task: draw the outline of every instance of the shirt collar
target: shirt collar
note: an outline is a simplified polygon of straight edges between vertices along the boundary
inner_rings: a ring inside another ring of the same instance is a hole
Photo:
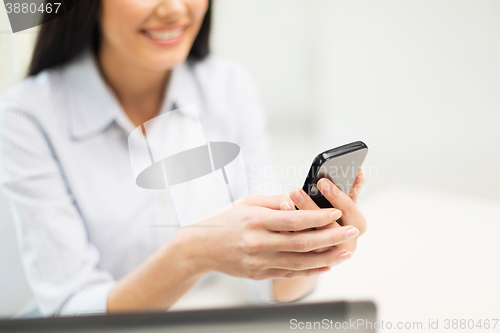
[[[205,113],[204,108],[203,97],[200,90],[199,83],[196,77],[194,68],[192,67],[196,65],[188,60],[175,67],[172,71],[166,93],[165,101],[160,113],[168,112],[177,109],[194,104],[197,109],[198,115],[201,116]],[[178,113],[189,118],[191,114]]]
[[[92,51],[88,50],[66,67],[63,73],[66,91],[65,97],[69,105],[71,136],[76,139],[83,139],[91,137],[105,130],[115,121],[118,125],[129,134],[136,127],[126,115],[114,93],[103,79]],[[201,101],[198,91],[196,81],[192,73],[189,62],[183,62],[172,70],[164,101],[160,113],[166,112],[192,104],[196,104],[199,114],[203,113]]]

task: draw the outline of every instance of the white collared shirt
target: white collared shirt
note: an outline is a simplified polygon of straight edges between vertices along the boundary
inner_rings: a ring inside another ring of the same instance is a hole
[[[73,314],[106,312],[107,295],[117,280],[133,270],[173,236],[179,229],[152,227],[173,222],[176,217],[167,191],[142,189],[136,185],[131,169],[126,138],[135,127],[125,114],[113,93],[103,80],[91,52],[85,52],[82,56],[62,67],[45,71],[34,77],[29,77],[5,94],[0,101],[0,176],[2,187],[11,204],[26,275],[42,315]],[[225,141],[237,143],[241,148],[248,174],[250,192],[269,193],[269,184],[263,169],[268,163],[264,112],[254,83],[243,69],[231,62],[211,56],[200,62],[186,62],[173,69],[165,100],[160,112],[167,112],[173,108],[196,104],[207,141]],[[271,281],[246,281],[256,300],[271,301]],[[177,140],[189,140],[188,136]]]

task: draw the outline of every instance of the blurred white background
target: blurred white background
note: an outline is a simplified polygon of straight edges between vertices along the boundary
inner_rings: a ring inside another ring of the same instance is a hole
[[[275,143],[277,160],[308,164],[319,151],[356,140],[362,140],[371,148],[365,165],[377,166],[378,176],[372,173],[367,193],[374,194],[381,187],[399,183],[467,192],[474,195],[499,199],[500,170],[500,149],[494,144],[500,141],[500,131],[496,130],[500,117],[500,2],[496,0],[487,1],[425,0],[413,1],[259,0],[250,1],[216,0],[213,46],[214,53],[235,58],[249,68],[260,84],[271,122],[271,133],[287,136]]]
[[[398,196],[398,189],[435,199],[434,193],[442,193],[442,200],[459,196],[461,205],[465,202],[487,203],[491,207],[500,207],[500,150],[497,145],[500,141],[500,45],[500,0],[418,0],[413,1],[385,0],[215,0],[212,37],[212,53],[237,60],[249,70],[260,85],[263,99],[269,115],[269,127],[276,167],[290,171],[279,179],[285,190],[301,186],[309,164],[319,152],[351,141],[362,140],[371,148],[364,166],[368,177],[365,194],[360,200],[360,206],[372,207],[381,197],[390,198],[389,193]],[[0,313],[5,315],[14,312],[28,296],[20,265],[14,255],[13,228],[4,198],[0,198],[1,265],[2,279],[0,286]],[[0,93],[22,77],[32,45],[35,30],[11,34],[4,8],[0,6]],[[498,224],[498,214],[490,220],[486,216],[485,229]],[[441,218],[438,223],[454,223]],[[415,207],[414,215],[419,213],[419,207]]]

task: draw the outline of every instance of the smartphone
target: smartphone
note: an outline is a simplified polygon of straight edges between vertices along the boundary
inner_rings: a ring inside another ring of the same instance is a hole
[[[367,145],[361,141],[357,141],[342,146],[325,151],[317,155],[313,161],[303,186],[303,189],[320,208],[333,208],[331,204],[321,193],[318,189],[316,184],[322,178],[327,178],[333,182],[342,192],[349,194],[350,191],[368,151]],[[337,222],[341,225],[341,219]]]

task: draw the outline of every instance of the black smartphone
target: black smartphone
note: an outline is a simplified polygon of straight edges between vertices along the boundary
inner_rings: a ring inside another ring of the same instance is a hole
[[[325,151],[317,155],[313,161],[302,189],[303,189],[320,208],[333,208],[331,204],[321,193],[318,189],[316,184],[322,178],[328,178],[342,191],[347,194],[349,193],[368,151],[367,145],[361,141],[357,141],[342,146]],[[341,220],[338,220],[339,224],[341,224]]]

